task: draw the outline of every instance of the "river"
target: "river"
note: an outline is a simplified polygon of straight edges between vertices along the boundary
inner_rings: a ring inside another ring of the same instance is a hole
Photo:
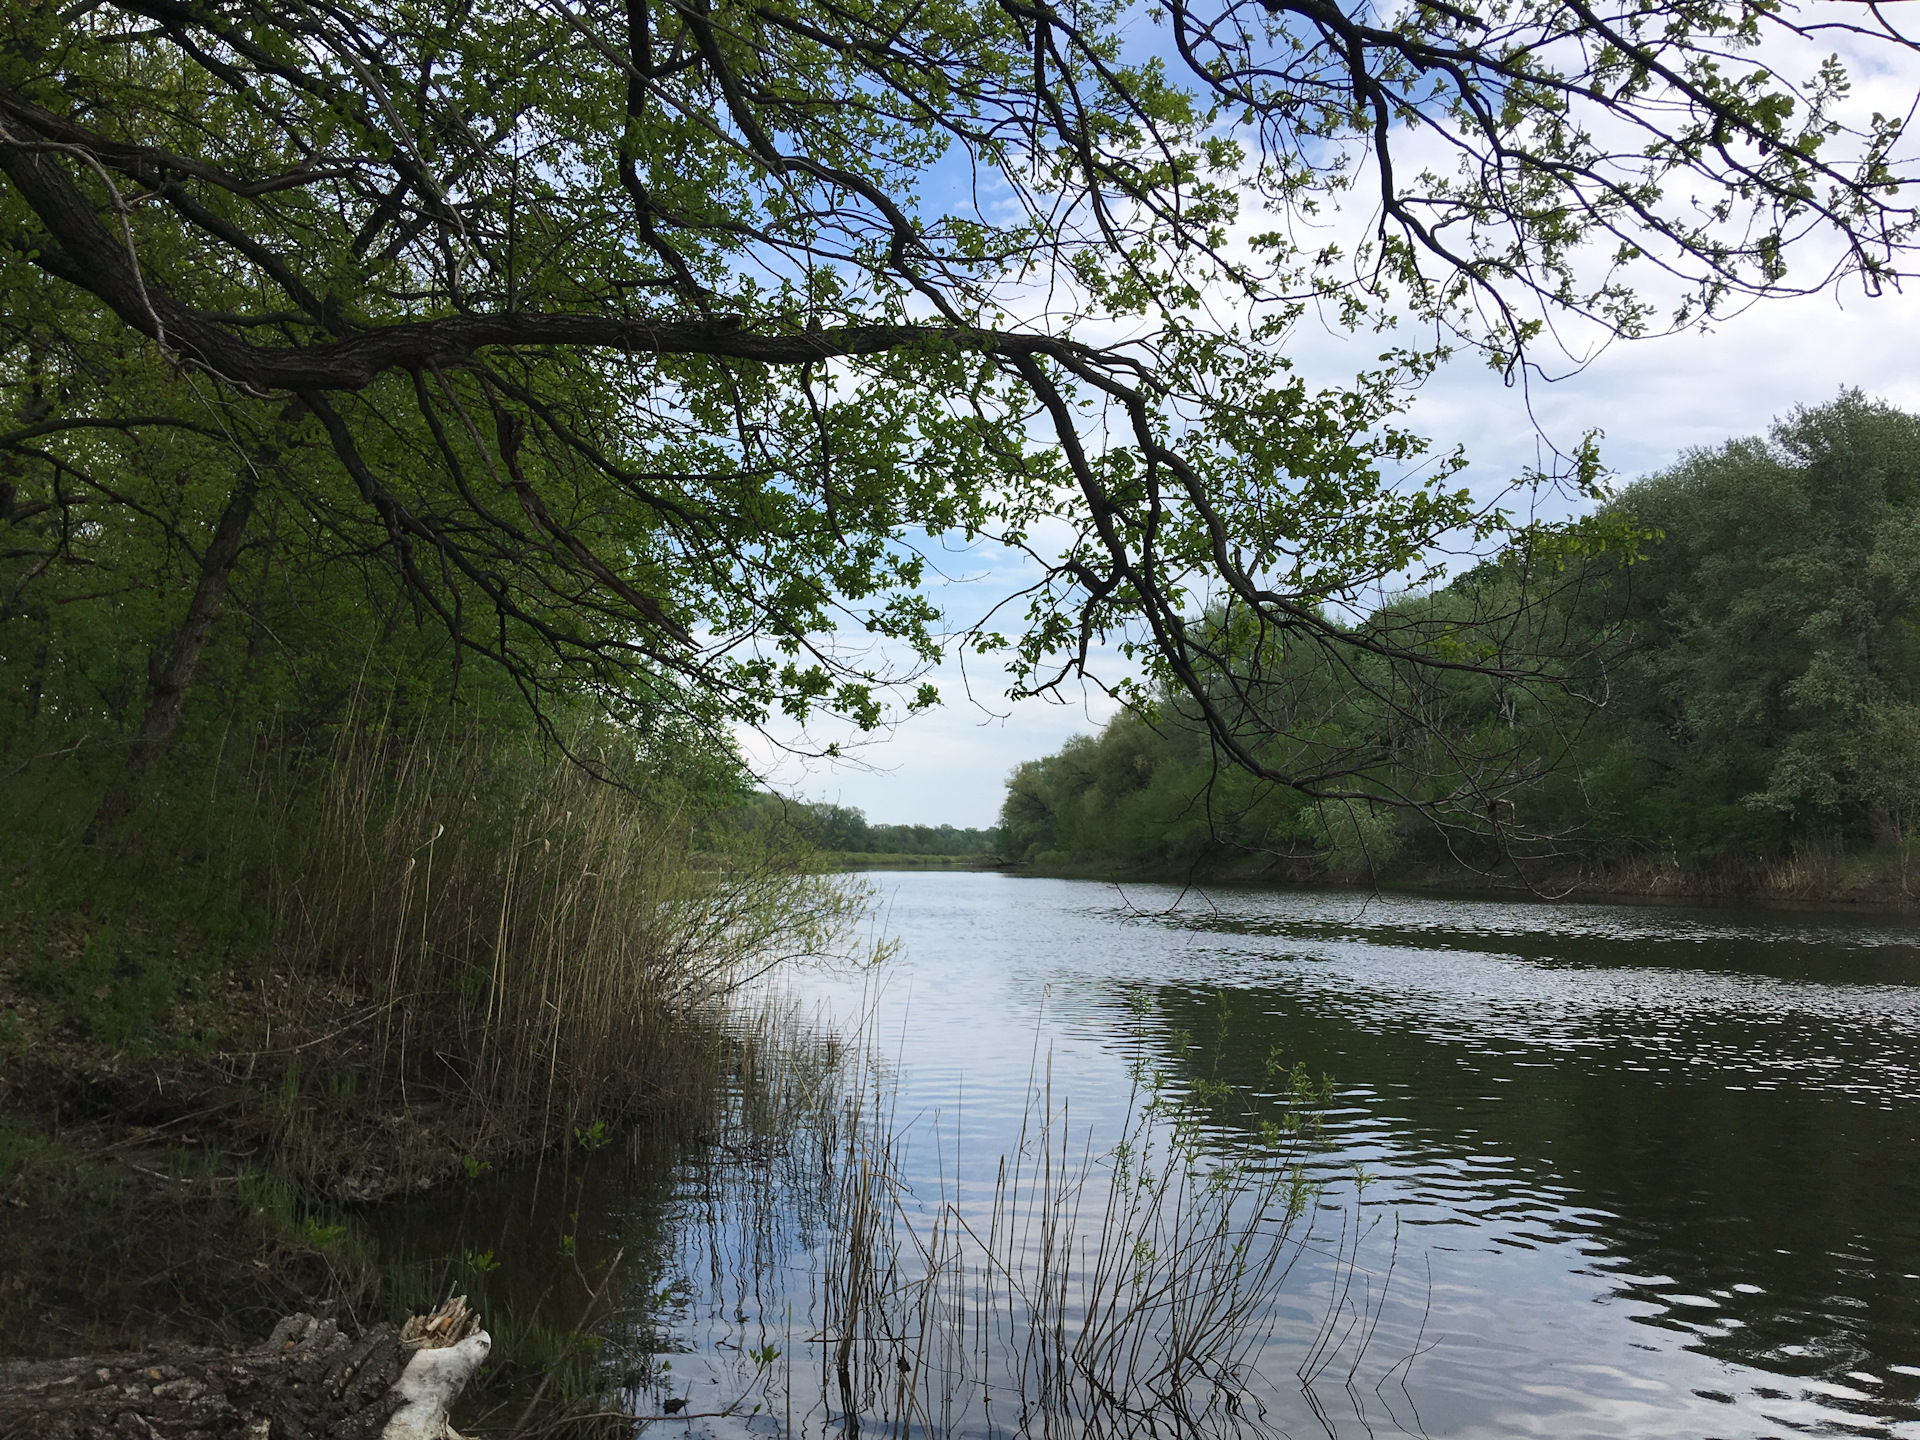
[[[1920,1438],[1920,931],[1910,921],[1804,911],[1558,904],[1236,888],[1196,891],[958,872],[869,875],[898,956],[872,970],[808,970],[784,982],[817,1024],[867,1036],[888,1087],[907,1210],[976,1196],[1019,1141],[1041,1083],[1093,1155],[1120,1133],[1143,1053],[1176,1087],[1224,1084],[1264,1105],[1279,1061],[1333,1081],[1320,1143],[1305,1160],[1317,1184],[1296,1264],[1255,1357],[1262,1434],[1727,1438],[1822,1433]],[[612,1338],[640,1410],[676,1394],[702,1415],[777,1348],[784,1380],[761,1388],[761,1412],[672,1423],[671,1434],[823,1433],[833,1406],[790,1369],[807,1344],[832,1249],[802,1205],[777,1224],[717,1198],[712,1159],[673,1153],[614,1168],[561,1194],[582,1253],[643,1255],[613,1283],[659,1297],[645,1324]],[[388,1238],[395,1251],[474,1254],[475,1236],[500,1236],[478,1262],[510,1309],[512,1269],[545,1270],[506,1239],[527,1184],[502,1176],[450,1233],[444,1211],[422,1212]],[[1295,1372],[1338,1296],[1365,1323],[1311,1388]],[[634,1347],[672,1355],[666,1368],[632,1365]]]

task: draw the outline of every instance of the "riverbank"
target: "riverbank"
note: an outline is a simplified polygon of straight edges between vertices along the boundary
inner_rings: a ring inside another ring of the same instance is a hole
[[[329,1314],[372,1298],[365,1268],[348,1243],[349,1228],[331,1221],[302,1190],[283,1133],[290,1104],[286,1050],[331,1075],[329,1047],[276,1011],[271,988],[234,984],[194,995],[169,1018],[165,1039],[127,1044],[80,1032],[22,973],[50,955],[73,960],[86,943],[61,924],[43,926],[37,935],[14,919],[0,961],[0,1011],[5,1017],[4,1059],[0,1066],[0,1356],[19,1357],[124,1349],[165,1341],[223,1345],[256,1339],[280,1316],[296,1309]],[[310,1157],[332,1156],[339,1170],[307,1175],[321,1191],[355,1187],[370,1170],[410,1180],[399,1139],[414,1127],[356,1126],[330,1109]],[[222,1040],[210,1041],[199,1014],[219,1010]],[[354,1144],[351,1129],[371,1132]]]
[[[827,852],[822,857],[822,863],[831,868],[841,870],[891,869],[896,870],[994,870],[1010,868],[1011,863],[985,854],[959,855],[936,855],[890,852],[842,852]]]
[[[591,1120],[536,1106],[514,1107],[478,1094],[456,1066],[402,1068],[390,1047],[390,1008],[342,985],[317,988],[261,955],[234,957],[185,924],[159,922],[110,936],[78,914],[28,915],[0,911],[0,1359],[54,1357],[166,1345],[247,1346],[293,1311],[359,1324],[421,1303],[419,1276],[394,1270],[374,1238],[401,1201],[459,1212],[478,1181],[563,1151],[560,1172],[634,1130],[671,1148],[722,1133],[736,1110],[772,1113],[818,1059],[780,1013],[708,996],[665,1017],[631,1067],[632,1089],[603,1093]],[[169,1001],[128,1032],[122,976],[150,974],[165,964],[174,975]],[[458,996],[423,997],[444,1019],[456,1012]],[[203,971],[191,957],[212,953],[219,962]],[[520,1374],[544,1357],[519,1357]]]
[[[1393,863],[1371,875],[1330,871],[1317,856],[1214,854],[1191,860],[1123,863],[1049,855],[1036,861],[997,865],[1012,874],[1136,883],[1273,885],[1314,888],[1345,888],[1469,896],[1503,895],[1548,900],[1680,901],[1777,905],[1826,905],[1892,910],[1920,908],[1920,865],[1889,847],[1865,851],[1812,848],[1786,858],[1717,861],[1703,866],[1644,860],[1545,865],[1518,870],[1511,866],[1479,872],[1460,865]]]
[[[292,1310],[327,1316],[388,1305],[387,1286],[357,1235],[366,1207],[464,1184],[520,1156],[605,1142],[636,1123],[697,1132],[754,1069],[754,1031],[737,1023],[736,987],[786,958],[852,945],[865,903],[857,883],[812,872],[810,850],[779,829],[729,827],[726,812],[634,766],[613,786],[519,738],[423,729],[350,734],[331,751],[292,757],[271,750],[193,774],[101,835],[84,834],[98,794],[63,776],[25,795],[37,826],[0,844],[0,1356],[115,1350],[156,1340],[248,1344]]]
[[[107,928],[76,914],[15,913],[0,921],[0,1290],[0,1355],[25,1356],[130,1348],[161,1340],[206,1344],[250,1343],[292,1310],[332,1316],[382,1300],[372,1260],[355,1241],[354,1208],[449,1182],[530,1147],[535,1139],[442,1086],[385,1087],[379,1078],[380,1013],[344,987],[318,996],[284,968],[195,964],[219,949],[209,937],[175,921]],[[140,1014],[129,991],[165,972],[169,994]]]

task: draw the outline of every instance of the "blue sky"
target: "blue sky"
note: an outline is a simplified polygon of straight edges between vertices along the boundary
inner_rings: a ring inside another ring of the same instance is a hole
[[[1407,418],[1441,446],[1465,445],[1476,483],[1495,487],[1537,460],[1544,435],[1565,448],[1591,428],[1604,431],[1603,456],[1620,482],[1660,468],[1686,449],[1757,433],[1797,405],[1824,403],[1848,386],[1920,412],[1920,296],[1895,293],[1869,300],[1856,291],[1763,304],[1707,333],[1616,344],[1579,375],[1534,387],[1529,398],[1472,361],[1459,361],[1429,382]],[[947,703],[856,749],[855,758],[841,763],[781,761],[763,741],[749,742],[776,785],[807,797],[858,806],[874,821],[986,826],[995,823],[1005,776],[1019,762],[1051,752],[1072,734],[1097,729],[1113,707],[1094,694],[1064,704],[1005,701],[1006,676],[978,656],[936,674]],[[949,558],[955,582],[936,593],[955,617],[970,616],[1019,586],[1025,573],[1010,556],[986,551]],[[1326,341],[1325,359],[1337,357],[1337,341]]]
[[[1842,291],[1760,304],[1705,331],[1613,345],[1578,373],[1522,392],[1468,356],[1443,369],[1427,384],[1404,419],[1407,427],[1431,437],[1438,453],[1461,445],[1471,462],[1467,481],[1489,496],[1541,461],[1549,444],[1570,451],[1588,431],[1603,431],[1602,455],[1617,485],[1663,467],[1686,450],[1761,432],[1796,406],[1822,404],[1849,387],[1920,413],[1920,293],[1864,297],[1855,283]],[[875,821],[987,826],[995,822],[1008,771],[1105,722],[1114,707],[1097,693],[1069,696],[1064,703],[1005,700],[1008,678],[992,661],[975,656],[947,663],[934,676],[946,703],[854,748],[848,761],[800,763],[760,736],[741,737],[767,780],[790,793],[860,807]],[[962,626],[1033,578],[1018,556],[984,549],[947,558],[951,584],[934,587],[934,599]],[[1858,109],[1903,114],[1920,88],[1920,59],[1879,48],[1847,54]],[[1308,377],[1338,385],[1376,357],[1381,338],[1334,335],[1308,321],[1289,340],[1287,350]],[[825,729],[808,736],[774,732],[807,748],[857,737]],[[1325,215],[1329,238],[1354,226],[1357,212]],[[1808,46],[1798,59],[1819,59]]]

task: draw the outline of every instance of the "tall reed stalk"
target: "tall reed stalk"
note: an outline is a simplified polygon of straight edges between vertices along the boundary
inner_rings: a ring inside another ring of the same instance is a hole
[[[402,731],[362,723],[343,728],[276,888],[276,929],[310,981],[348,991],[377,1029],[374,1086],[430,1084],[547,1136],[673,1102],[691,1086],[711,1085],[696,1038],[712,1030],[736,988],[785,959],[844,944],[865,911],[862,893],[844,881],[807,873],[796,842],[771,829],[739,834],[715,823],[711,808],[638,772],[609,735],[580,737],[609,782],[531,742],[446,726]]]

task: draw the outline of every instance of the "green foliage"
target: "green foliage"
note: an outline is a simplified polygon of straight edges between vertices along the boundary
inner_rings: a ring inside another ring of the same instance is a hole
[[[1095,857],[1130,860],[1193,860],[1222,843],[1251,850],[1290,850],[1313,834],[1310,801],[1222,764],[1204,731],[1170,705],[1161,707],[1157,727],[1128,711],[1116,717],[1098,737],[1075,737],[1055,755],[1021,764],[1009,778],[998,832],[1001,855],[1016,859]]]
[[[343,1223],[330,1224],[321,1222],[310,1216],[303,1221],[302,1232],[316,1250],[327,1251],[342,1241],[350,1234],[350,1227]]]
[[[1406,596],[1372,615],[1356,632],[1391,637],[1410,614],[1420,616],[1422,643],[1461,659],[1499,652],[1562,656],[1554,688],[1517,684],[1468,666],[1424,687],[1380,659],[1382,679],[1325,700],[1315,724],[1339,736],[1338,756],[1366,761],[1373,794],[1452,798],[1450,843],[1463,858],[1652,853],[1684,860],[1775,854],[1823,837],[1905,844],[1920,803],[1920,419],[1851,392],[1779,422],[1769,436],[1699,451],[1610,498],[1589,527],[1607,541],[1557,555],[1565,581],[1529,595],[1522,578],[1540,552],[1513,552],[1431,593]],[[1368,794],[1344,798],[1255,783],[1218,765],[1207,734],[1178,695],[1163,691],[1151,725],[1134,712],[1009,776],[1000,832],[1004,853],[1016,858],[1162,862],[1303,847],[1336,874],[1371,875],[1402,853],[1438,857],[1435,838]],[[1477,819],[1458,804],[1475,766],[1496,763],[1523,780]],[[1284,733],[1292,774],[1313,774],[1315,758],[1306,726]],[[1478,617],[1488,593],[1507,592],[1512,628],[1493,635]],[[1398,693],[1421,702],[1424,723],[1414,732],[1380,698]],[[1243,650],[1232,663],[1281,665],[1282,658]],[[1215,613],[1195,626],[1226,632],[1231,619]]]
[[[612,1136],[609,1128],[604,1120],[596,1118],[584,1127],[578,1126],[574,1127],[573,1134],[576,1144],[587,1151],[597,1151],[610,1143]]]
[[[1683,854],[1710,853],[1731,842],[1766,847],[1826,826],[1856,831],[1872,826],[1883,779],[1868,774],[1871,736],[1900,707],[1920,697],[1920,420],[1850,393],[1825,408],[1795,412],[1765,440],[1745,440],[1689,455],[1671,470],[1627,489],[1616,505],[1666,537],[1615,583],[1627,596],[1627,653],[1617,669],[1617,718],[1607,726],[1608,754],[1593,757],[1597,816],[1615,833],[1648,833],[1668,839]]]
[[[868,729],[938,698],[922,677],[948,633],[1009,655],[1020,692],[1047,692],[1111,645],[1145,672],[1135,699],[1180,694],[1234,764],[1329,796],[1343,738],[1311,716],[1301,745],[1262,748],[1292,698],[1212,645],[1238,626],[1291,663],[1388,689],[1438,663],[1449,615],[1399,614],[1392,666],[1335,620],[1396,576],[1437,585],[1443,540],[1574,554],[1583,536],[1480,500],[1397,419],[1409,392],[1459,346],[1510,368],[1567,313],[1625,335],[1708,320],[1744,297],[1900,279],[1916,227],[1899,118],[1853,113],[1840,64],[1802,58],[1831,11],[1862,48],[1902,43],[1850,0],[1814,18],[1747,0],[1652,0],[1603,15],[1539,0],[1412,5],[1390,15],[1302,0],[1162,9],[1089,4],[602,6],[341,0],[321,12],[248,0],[178,7],[112,0],[0,11],[0,662],[7,736],[53,721],[71,745],[125,747],[136,779],[185,706],[207,745],[234,712],[324,727],[370,689],[408,711],[450,695],[487,725],[530,711],[551,739],[610,716],[657,754],[729,769],[729,725],[831,710]],[[1043,572],[1006,629],[946,621],[926,588],[928,544],[992,542],[1035,556]],[[1368,334],[1416,321],[1344,384],[1309,383],[1287,350],[1310,315]],[[1356,251],[1328,241],[1327,215],[1364,172],[1379,222]],[[1810,751],[1777,797],[1813,796],[1832,758]],[[1405,151],[1436,130],[1462,161],[1439,174]],[[1228,608],[1225,630],[1194,635],[1181,622],[1206,596]],[[1676,297],[1667,316],[1633,288],[1642,274]],[[1587,489],[1597,471],[1583,452],[1559,479]]]
[[[860,809],[821,802],[788,802],[775,797],[761,797],[755,804],[763,822],[778,820],[824,852],[839,854],[874,854],[955,857],[987,855],[993,851],[994,831],[960,828],[950,825],[872,824]]]

